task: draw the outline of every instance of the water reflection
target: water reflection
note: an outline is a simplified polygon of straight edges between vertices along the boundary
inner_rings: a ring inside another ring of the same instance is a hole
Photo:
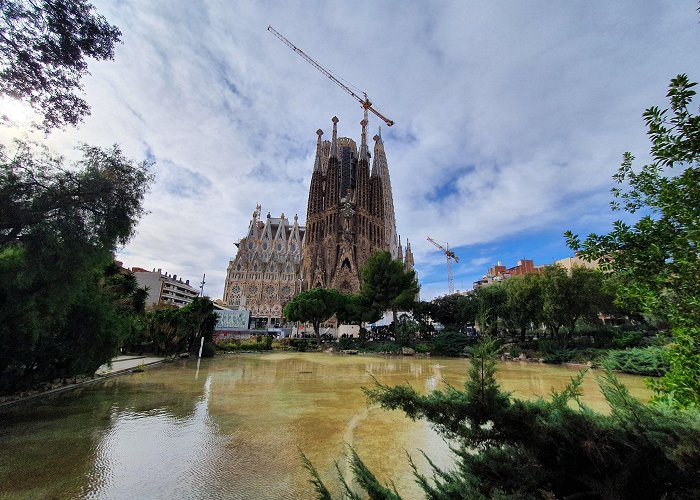
[[[423,469],[428,469],[417,449],[422,449],[442,467],[451,463],[448,447],[425,422],[411,422],[400,411],[389,412],[367,405],[359,387],[373,385],[373,378],[390,385],[409,383],[419,391],[427,392],[448,383],[460,387],[466,378],[466,359],[405,358],[287,353],[261,355],[239,355],[200,360],[186,360],[115,379],[56,398],[43,405],[12,409],[0,414],[0,498],[62,497],[66,498],[307,498],[312,493],[298,457],[300,448],[312,460],[332,488],[339,488],[333,463],[342,457],[345,443],[352,445],[381,479],[392,479],[406,499],[419,495],[403,450],[409,451]],[[560,389],[577,371],[558,367],[511,363],[500,366],[499,377],[504,387],[518,397],[546,396],[552,387]],[[602,408],[602,399],[590,375],[584,383],[584,399],[593,407]],[[640,378],[624,377],[633,394],[649,397]]]

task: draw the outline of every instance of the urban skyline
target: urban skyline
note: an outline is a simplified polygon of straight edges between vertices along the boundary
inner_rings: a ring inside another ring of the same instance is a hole
[[[612,175],[628,149],[643,163],[649,149],[641,113],[651,105],[666,106],[665,92],[671,77],[684,72],[697,82],[700,56],[690,49],[700,42],[695,1],[638,2],[486,5],[474,2],[410,4],[392,2],[359,4],[290,2],[279,5],[171,2],[95,2],[98,11],[123,31],[123,43],[116,48],[115,60],[92,64],[83,85],[93,113],[79,128],[50,133],[47,143],[68,157],[80,141],[105,147],[118,142],[130,158],[155,160],[156,182],[145,203],[150,212],[140,223],[136,237],[117,254],[127,267],[166,268],[195,282],[206,272],[205,294],[220,299],[228,264],[258,202],[274,213],[298,214],[303,226],[315,151],[315,129],[336,114],[345,135],[359,136],[362,111],[359,105],[265,31],[270,23],[325,66],[367,92],[377,107],[397,124],[381,129],[390,165],[398,232],[411,241],[424,300],[444,293],[448,287],[444,256],[426,240],[427,235],[447,243],[461,259],[455,267],[455,288],[465,290],[497,261],[513,263],[526,257],[542,265],[571,255],[561,234],[568,229],[585,234],[608,229],[615,216],[607,209]],[[43,134],[5,127],[0,133],[4,143],[16,135],[43,138]],[[3,111],[13,118],[22,117],[22,110],[3,101]],[[381,122],[370,115],[369,133],[373,136]]]

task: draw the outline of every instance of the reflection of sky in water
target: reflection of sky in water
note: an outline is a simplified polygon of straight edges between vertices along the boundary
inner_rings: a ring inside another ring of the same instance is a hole
[[[0,413],[0,498],[74,497],[101,498],[307,498],[313,495],[306,472],[301,468],[300,449],[311,459],[332,491],[340,491],[334,467],[336,460],[347,474],[343,455],[346,445],[352,445],[381,481],[393,480],[405,499],[420,496],[405,454],[410,453],[421,471],[430,473],[420,449],[443,467],[449,466],[452,459],[447,445],[425,421],[410,421],[401,411],[385,411],[366,402],[360,387],[372,387],[374,380],[387,385],[409,384],[423,394],[450,384],[459,389],[466,379],[468,360],[421,357],[337,356],[309,353],[275,353],[264,355],[223,356],[200,362],[190,359],[109,380],[36,407],[17,410],[7,418]],[[553,386],[559,391],[577,371],[565,368],[522,363],[499,364],[498,379],[516,397],[547,396]],[[584,381],[584,400],[600,410],[602,398],[591,375]],[[649,397],[641,378],[622,377],[633,394]]]
[[[212,464],[222,452],[216,440],[216,430],[208,415],[207,408],[211,390],[211,377],[207,377],[202,398],[197,402],[191,415],[178,417],[161,408],[140,412],[114,409],[111,416],[114,424],[102,439],[97,448],[94,467],[85,494],[87,498],[161,498],[206,497],[211,493],[208,489],[216,471],[211,469]]]

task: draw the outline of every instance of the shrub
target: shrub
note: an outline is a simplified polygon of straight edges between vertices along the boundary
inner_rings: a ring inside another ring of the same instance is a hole
[[[356,349],[355,343],[354,339],[346,337],[339,339],[337,344],[336,346],[336,350],[341,350]]]
[[[307,340],[303,339],[292,339],[290,344],[292,348],[299,352],[304,352],[307,350],[308,344]]]
[[[363,352],[395,353],[399,353],[401,350],[401,345],[397,343],[393,342],[386,341],[384,342],[373,342],[369,343],[364,347],[362,348]]]
[[[216,344],[218,349],[226,351],[263,351],[272,349],[272,338],[268,336],[252,338],[243,341],[235,340],[228,342]]]
[[[543,353],[543,359],[545,363],[554,364],[559,364],[569,362],[576,356],[576,350],[572,349],[555,349],[548,352]]]
[[[415,346],[415,351],[418,353],[429,353],[433,351],[435,346],[431,343],[420,343]]]
[[[659,347],[648,347],[644,348],[633,348],[624,350],[610,351],[604,361],[604,364],[607,368],[628,373],[653,376],[661,376],[667,372],[669,365],[666,349]]]
[[[208,358],[214,356],[216,351],[216,348],[214,344],[209,342],[205,342],[202,348],[202,357]]]
[[[640,345],[643,340],[645,336],[644,332],[636,330],[632,330],[630,331],[624,331],[616,332],[614,335],[611,343],[612,347],[619,349],[625,349],[631,347],[636,347]]]
[[[459,356],[463,353],[465,348],[471,343],[469,338],[464,334],[457,332],[445,330],[436,336],[433,343],[434,348],[433,353],[446,356]]]

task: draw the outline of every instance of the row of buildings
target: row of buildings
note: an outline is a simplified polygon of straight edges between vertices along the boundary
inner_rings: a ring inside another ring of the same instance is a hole
[[[482,278],[474,282],[473,289],[477,289],[486,286],[503,281],[514,276],[521,276],[526,274],[539,273],[547,266],[543,265],[535,265],[533,260],[523,259],[518,261],[516,266],[508,268],[499,261],[496,266],[491,267]],[[577,256],[556,260],[553,265],[558,265],[570,271],[573,267],[582,267],[592,269],[598,268],[598,263],[586,261]]]

